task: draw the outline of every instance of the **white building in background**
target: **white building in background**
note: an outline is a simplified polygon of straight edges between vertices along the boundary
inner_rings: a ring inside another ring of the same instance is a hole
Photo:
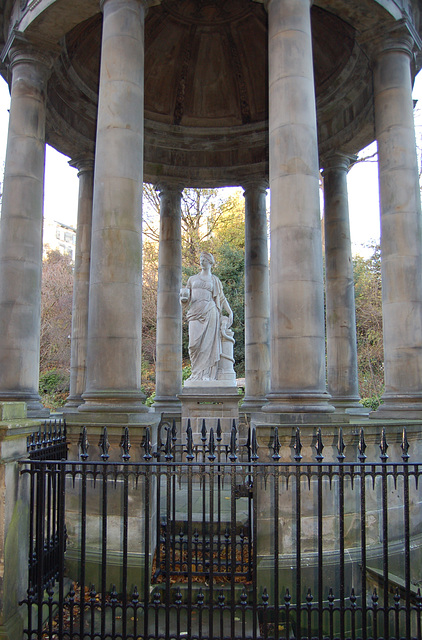
[[[44,220],[43,243],[43,255],[46,256],[48,250],[51,249],[60,251],[64,255],[69,255],[74,262],[75,258],[76,228],[54,220]]]

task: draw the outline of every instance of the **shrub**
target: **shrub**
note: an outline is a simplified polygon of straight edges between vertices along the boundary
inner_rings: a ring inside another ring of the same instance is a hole
[[[377,396],[363,398],[360,400],[360,404],[364,407],[374,411],[378,408],[383,401]]]
[[[64,405],[69,394],[70,377],[68,372],[57,369],[52,369],[41,373],[39,383],[39,391],[43,405],[51,409],[56,410]]]

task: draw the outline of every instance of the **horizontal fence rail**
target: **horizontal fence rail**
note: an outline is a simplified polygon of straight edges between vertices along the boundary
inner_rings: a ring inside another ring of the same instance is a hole
[[[322,432],[316,430],[314,461],[303,461],[300,431],[296,431],[293,454],[288,461],[281,447],[277,428],[273,432],[269,449],[258,448],[255,429],[242,440],[234,423],[229,434],[203,426],[199,434],[193,434],[190,425],[180,434],[173,425],[163,425],[158,433],[158,444],[153,448],[148,428],[139,452],[132,452],[127,428],[122,434],[120,459],[114,459],[106,428],[102,434],[98,459],[91,459],[86,428],[81,434],[79,460],[29,459],[23,463],[22,473],[29,478],[31,498],[30,563],[28,594],[22,603],[27,609],[26,638],[89,639],[243,639],[267,638],[282,639],[420,639],[422,615],[421,574],[422,562],[421,463],[411,461],[405,429],[403,433],[400,461],[390,462],[385,430],[380,435],[380,459],[367,461],[364,434],[361,430],[355,461],[346,460],[343,433],[339,428],[335,459],[324,459]],[[52,533],[58,545],[53,565],[48,552]]]

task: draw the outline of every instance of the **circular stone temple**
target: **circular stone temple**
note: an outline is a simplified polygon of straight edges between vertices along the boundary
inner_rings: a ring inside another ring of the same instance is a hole
[[[67,407],[70,414],[139,416],[146,412],[141,391],[142,249],[142,182],[152,182],[160,193],[161,219],[157,333],[157,410],[180,415],[180,394],[182,389],[180,204],[183,187],[243,186],[246,206],[245,291],[245,413],[260,412],[263,420],[279,415],[324,415],[353,412],[358,402],[356,343],[346,176],[356,154],[375,139],[378,143],[382,249],[385,393],[378,417],[420,419],[422,406],[422,280],[420,195],[413,117],[412,84],[420,65],[420,1],[414,0],[79,0],[4,0],[0,7],[1,72],[11,90],[10,121],[3,191],[0,248],[0,401],[26,402],[30,416],[43,413],[38,392],[41,255],[45,142],[67,155],[79,172],[80,182],[73,318],[71,391]],[[323,271],[319,184],[322,169],[325,189],[325,285]],[[266,188],[271,194],[270,262],[267,249]]]

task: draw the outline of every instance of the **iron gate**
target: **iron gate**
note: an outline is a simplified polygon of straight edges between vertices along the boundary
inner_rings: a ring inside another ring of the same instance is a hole
[[[123,432],[120,458],[110,447],[106,428],[101,438],[99,459],[93,461],[88,455],[87,430],[81,435],[80,460],[27,460],[21,472],[29,478],[32,509],[28,593],[22,604],[27,608],[27,639],[173,639],[319,638],[393,638],[420,639],[422,614],[421,577],[421,464],[410,461],[405,430],[403,434],[401,462],[389,462],[385,430],[381,435],[381,458],[377,461],[366,461],[364,434],[361,430],[355,462],[346,461],[342,433],[339,429],[336,460],[324,460],[321,430],[315,434],[315,460],[303,462],[299,429],[290,460],[280,448],[277,429],[273,432],[270,451],[258,450],[255,430],[250,431],[246,442],[240,442],[235,424],[226,443],[219,429],[208,431],[204,424],[196,442],[189,425],[183,437],[168,425],[164,441],[153,450],[147,428],[139,462],[132,461],[128,429]],[[57,553],[50,553],[52,537]]]

